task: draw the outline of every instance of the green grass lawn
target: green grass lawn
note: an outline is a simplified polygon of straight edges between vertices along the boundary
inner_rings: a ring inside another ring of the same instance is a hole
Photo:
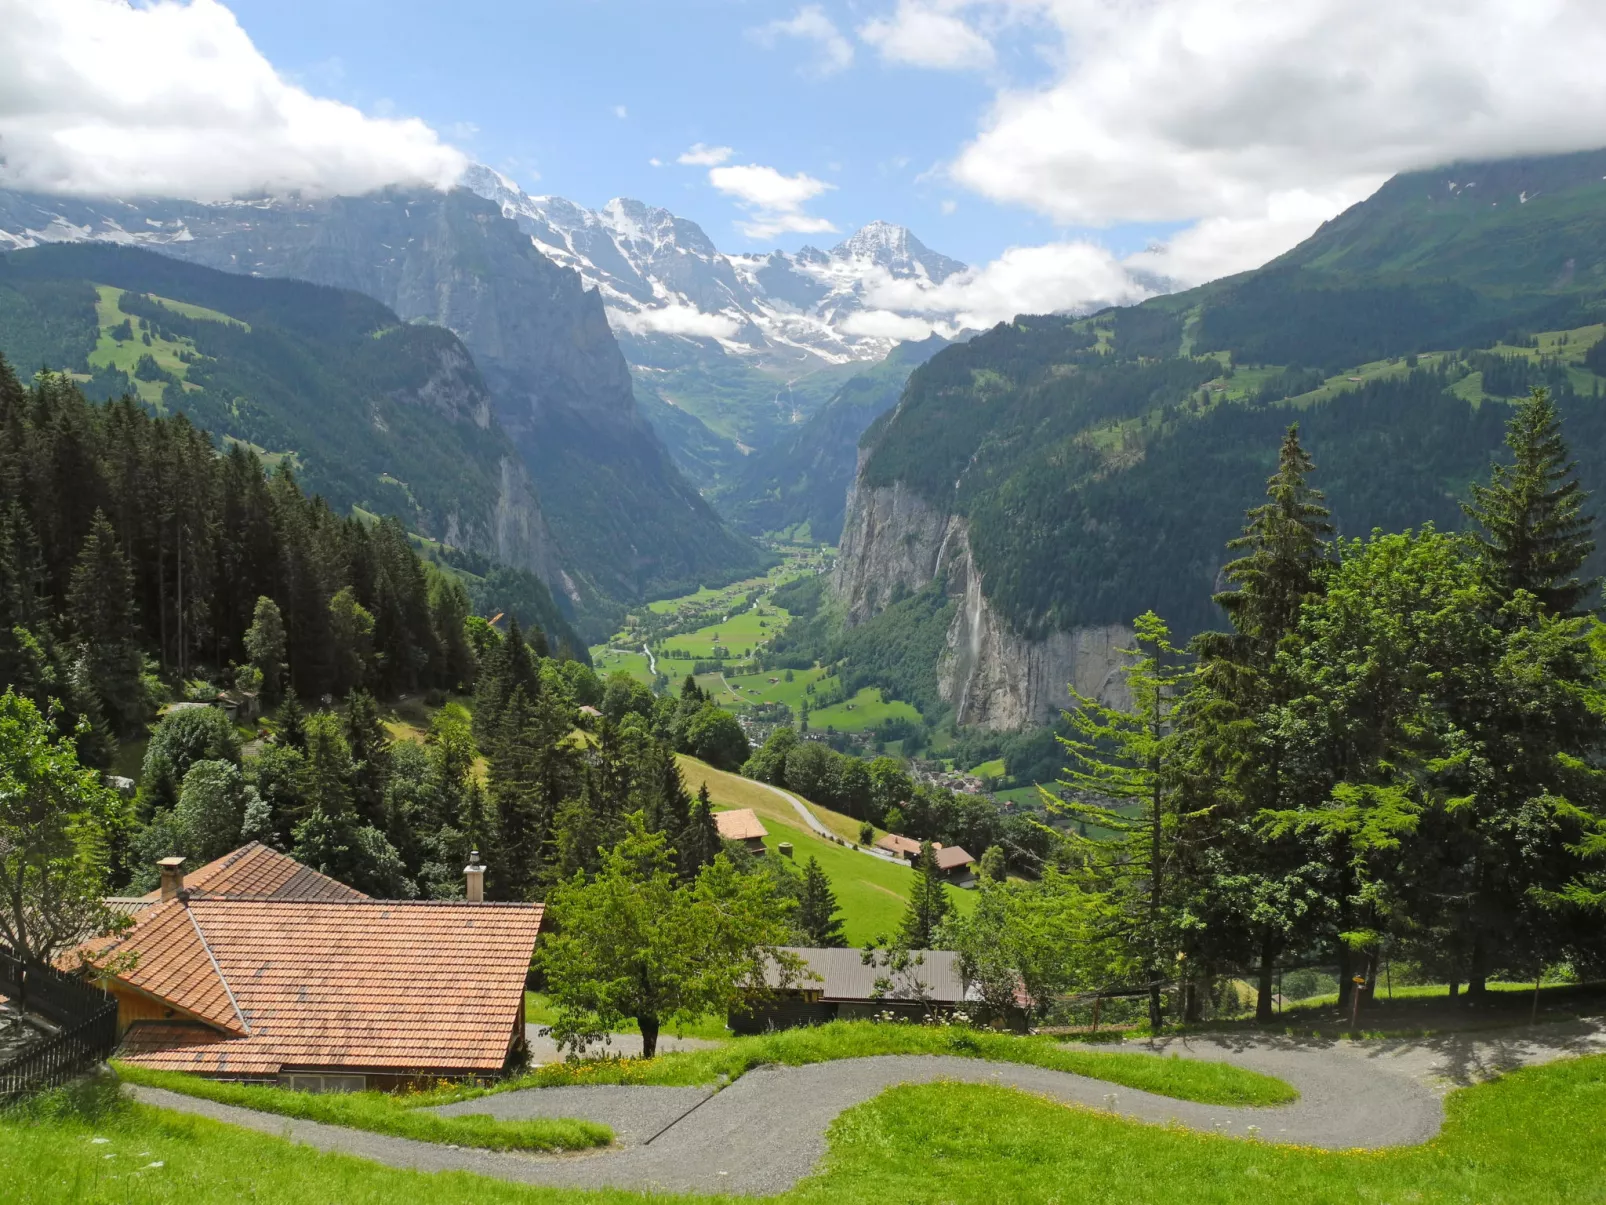
[[[654,650],[661,655],[666,650],[688,653],[692,659],[712,659],[716,646],[727,650],[727,657],[738,657],[781,632],[791,617],[783,609],[764,603],[749,608],[742,595],[738,595],[732,605],[743,609],[726,617],[721,617],[689,633],[663,637]]]
[[[148,330],[144,321],[121,310],[119,302],[124,290],[107,286],[96,286],[97,296],[96,312],[100,331],[95,348],[90,352],[87,363],[93,368],[116,368],[129,374],[144,401],[159,408],[162,404],[165,382],[140,380],[133,377],[135,367],[143,355],[149,354],[161,369],[172,374],[182,382],[189,367],[180,354],[194,351],[193,342],[187,338],[174,341],[156,337],[147,345],[141,336]],[[130,322],[133,338],[120,341],[111,337],[110,331],[125,320]]]
[[[176,1072],[163,1072],[116,1064],[117,1075],[128,1082],[179,1092],[226,1104],[297,1118],[430,1142],[499,1150],[561,1151],[585,1149],[608,1145],[613,1137],[610,1127],[587,1121],[563,1119],[501,1120],[479,1115],[445,1117],[413,1108],[409,1098],[375,1091],[318,1094],[216,1081]]]
[[[678,758],[688,789],[694,793],[703,782],[708,783],[712,800],[721,808],[752,807],[769,831],[765,846],[773,852],[782,841],[792,842],[795,862],[800,866],[815,856],[830,880],[844,919],[844,931],[849,943],[860,947],[879,935],[894,936],[903,917],[915,873],[907,866],[880,859],[823,839],[808,828],[786,801],[753,781],[713,769],[700,761],[682,756]],[[851,840],[857,840],[858,821],[814,806],[815,814],[829,827]],[[966,913],[975,906],[976,893],[950,887],[947,895],[956,908]]]
[[[620,646],[598,645],[590,649],[595,671],[604,678],[615,672],[624,672],[637,681],[650,686],[654,680],[648,657],[639,651],[633,652],[618,651]]]
[[[810,727],[817,731],[832,729],[841,732],[856,732],[879,726],[890,719],[902,719],[918,725],[922,722],[922,717],[916,708],[906,702],[884,699],[880,688],[866,687],[857,692],[850,700],[810,712]]]
[[[796,712],[800,709],[808,685],[820,681],[825,675],[825,670],[815,669],[791,670],[793,681],[786,681],[787,671],[778,669],[761,673],[743,674],[726,674],[727,679],[733,687],[739,687],[742,701],[752,704],[783,703]]]
[[[1599,1205],[1606,1200],[1606,1056],[1529,1069],[1448,1096],[1442,1136],[1422,1146],[1375,1152],[1335,1153],[1164,1129],[983,1085],[941,1084],[896,1088],[842,1115],[830,1129],[828,1154],[817,1173],[777,1202],[846,1205],[916,1202],[988,1205],[1000,1201],[1169,1205],[1239,1205],[1247,1201],[1296,1202],[1300,1205]],[[270,1136],[124,1102],[104,1090],[54,1094],[31,1107],[0,1114],[0,1179],[14,1205],[396,1205],[539,1205],[641,1202],[639,1194],[574,1192],[524,1187],[460,1173],[425,1174],[387,1168],[349,1156],[329,1155]]]

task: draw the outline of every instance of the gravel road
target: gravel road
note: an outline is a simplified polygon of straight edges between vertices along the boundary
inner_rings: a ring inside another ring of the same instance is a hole
[[[1172,1123],[1203,1131],[1247,1136],[1253,1126],[1261,1139],[1338,1149],[1397,1146],[1427,1141],[1441,1128],[1443,1093],[1503,1069],[1577,1054],[1606,1052],[1606,1028],[1580,1024],[1409,1041],[1357,1042],[1213,1036],[1157,1042],[1154,1052],[1227,1062],[1279,1076],[1301,1091],[1298,1102],[1273,1108],[1220,1107],[1182,1102],[1063,1072],[955,1057],[885,1056],[809,1065],[758,1068],[718,1092],[633,1086],[521,1090],[441,1108],[443,1112],[591,1118],[615,1126],[620,1143],[608,1151],[561,1156],[537,1156],[454,1149],[273,1116],[147,1088],[125,1088],[140,1101],[216,1118],[313,1145],[419,1170],[461,1169],[512,1181],[567,1187],[768,1195],[784,1191],[808,1174],[825,1151],[825,1130],[837,1115],[895,1085],[943,1080],[995,1084],[1150,1123]]]

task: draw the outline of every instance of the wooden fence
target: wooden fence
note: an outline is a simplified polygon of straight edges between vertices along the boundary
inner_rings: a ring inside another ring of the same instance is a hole
[[[35,1041],[0,1066],[0,1103],[62,1084],[109,1056],[117,1045],[117,1004],[114,998],[74,977],[47,967],[23,963],[8,952],[0,951],[0,990],[20,1006],[48,1018],[58,1030]]]

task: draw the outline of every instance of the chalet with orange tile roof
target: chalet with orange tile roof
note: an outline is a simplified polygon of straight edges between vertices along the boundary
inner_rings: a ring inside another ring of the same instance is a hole
[[[766,851],[762,840],[769,834],[752,808],[715,812],[714,818],[720,839],[742,843],[750,852],[762,854]]]
[[[125,931],[94,949],[90,959],[107,970],[103,985],[118,999],[123,1060],[139,1066],[317,1090],[384,1088],[432,1078],[494,1077],[523,1057],[524,985],[542,919],[542,906],[477,900],[484,867],[469,867],[470,901],[380,901],[344,887],[283,857],[248,853],[249,847],[196,872],[212,886],[193,889],[169,876],[170,897],[149,903]],[[229,894],[228,885],[255,884],[264,894]]]

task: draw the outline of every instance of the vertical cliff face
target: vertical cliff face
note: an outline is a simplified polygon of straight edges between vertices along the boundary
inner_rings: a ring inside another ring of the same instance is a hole
[[[857,479],[849,498],[840,554],[831,585],[851,627],[874,617],[897,594],[917,591],[938,580],[957,605],[937,667],[939,695],[954,708],[957,724],[1008,731],[1049,721],[1072,702],[1068,688],[1119,706],[1127,703],[1122,649],[1129,646],[1133,634],[1121,625],[1080,628],[1031,640],[1019,634],[987,600],[984,582],[972,558],[968,523],[961,516],[944,514],[902,483],[869,488]]]

